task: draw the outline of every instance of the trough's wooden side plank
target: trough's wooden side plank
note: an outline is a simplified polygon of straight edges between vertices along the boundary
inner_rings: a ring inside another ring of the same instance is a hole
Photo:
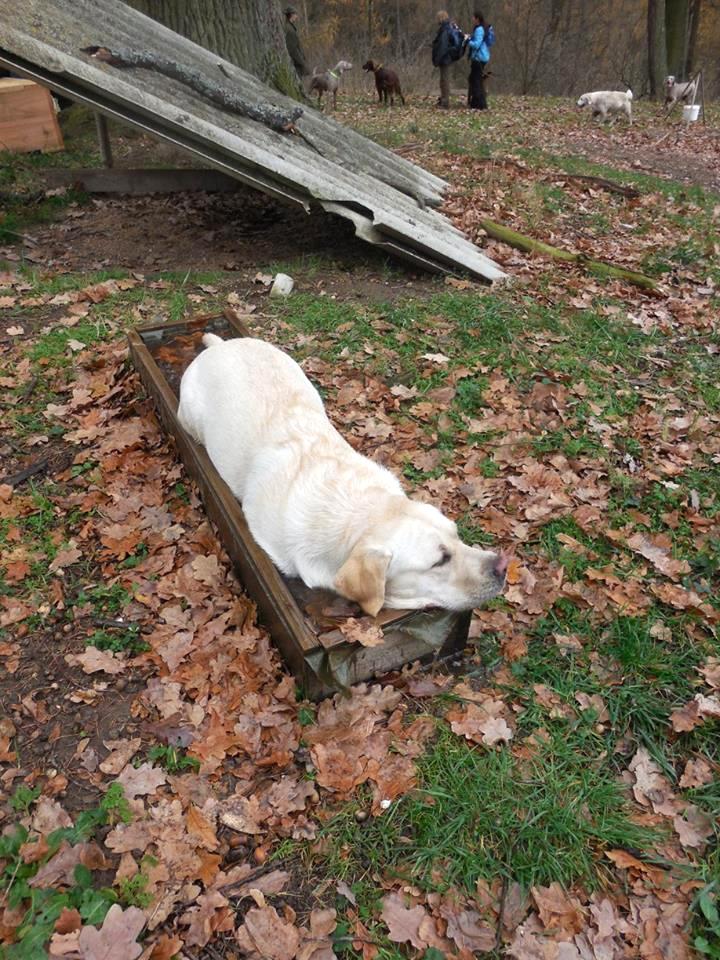
[[[13,78],[2,78],[0,82],[0,150],[18,153],[36,151],[53,152],[62,150],[64,146],[52,96],[47,89],[31,81]]]

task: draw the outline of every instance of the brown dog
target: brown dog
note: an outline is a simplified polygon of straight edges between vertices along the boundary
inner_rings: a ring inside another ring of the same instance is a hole
[[[374,73],[375,79],[376,89],[378,93],[379,103],[383,103],[387,104],[389,96],[391,106],[394,105],[394,96],[397,94],[404,106],[405,104],[405,99],[402,93],[398,76],[395,71],[385,68],[380,65],[376,66],[372,60],[368,60],[363,66],[363,70]]]

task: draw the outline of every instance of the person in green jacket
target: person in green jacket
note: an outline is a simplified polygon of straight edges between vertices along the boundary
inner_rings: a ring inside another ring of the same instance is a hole
[[[294,65],[298,75],[301,81],[309,73],[296,25],[298,18],[298,11],[292,6],[287,6],[284,11],[285,17],[285,36],[288,53]]]

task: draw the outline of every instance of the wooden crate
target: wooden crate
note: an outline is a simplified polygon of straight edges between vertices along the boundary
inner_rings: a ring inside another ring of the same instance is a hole
[[[50,152],[62,150],[64,145],[56,114],[54,102],[50,91],[30,80],[10,78],[2,78],[0,82],[0,149],[12,152],[22,152],[41,151]]]
[[[181,375],[200,349],[203,332],[213,332],[225,338],[250,335],[230,310],[224,316],[205,316],[182,322],[137,328],[128,334],[133,361],[167,431],[173,436],[186,469],[198,484],[208,516],[214,523],[244,585],[257,604],[262,619],[306,695],[315,699],[389,672],[415,660],[448,656],[465,647],[471,614],[441,610],[421,611],[382,610],[377,619],[386,637],[382,644],[372,647],[347,642],[338,626],[347,615],[362,617],[362,611],[328,591],[307,588],[299,579],[283,577],[262,549],[253,541],[239,504],[210,461],[204,448],[193,441],[180,426],[176,415]]]

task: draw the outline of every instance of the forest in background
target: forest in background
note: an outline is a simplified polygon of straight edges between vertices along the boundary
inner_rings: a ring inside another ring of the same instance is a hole
[[[636,98],[660,92],[663,76],[669,72],[683,78],[700,68],[704,71],[706,97],[720,96],[720,0],[611,0],[601,3],[569,0],[479,0],[486,19],[494,24],[497,38],[492,57],[493,88],[497,93],[571,95],[589,89],[631,87]],[[444,5],[438,0],[297,0],[301,30],[311,67],[325,68],[345,57],[359,66],[369,57],[402,69],[409,91],[418,92],[434,89],[437,81],[430,64],[430,45],[436,29],[436,13]],[[447,9],[465,30],[469,30],[477,0],[457,0]],[[345,77],[348,87],[372,86],[358,69]],[[463,84],[467,63],[458,64],[457,83]]]

